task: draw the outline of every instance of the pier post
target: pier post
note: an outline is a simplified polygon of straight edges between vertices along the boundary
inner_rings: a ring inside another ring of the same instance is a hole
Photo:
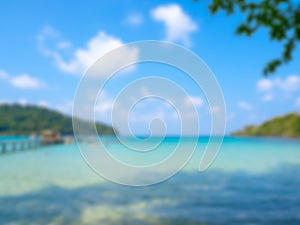
[[[6,153],[6,143],[4,141],[3,143],[1,143],[2,148],[1,151],[2,149],[1,153]]]
[[[20,141],[20,150],[23,151],[25,146],[24,145],[24,141]]]
[[[37,149],[39,147],[40,143],[40,141],[39,140],[35,140],[33,144],[34,144],[34,149]]]
[[[14,152],[28,150],[34,150],[41,146],[41,144],[40,140],[36,140],[38,139],[34,140],[27,140],[9,141],[4,141],[0,142],[0,154],[3,154],[9,152]]]
[[[17,150],[16,147],[17,145],[15,141],[13,141],[12,143],[11,141],[12,148],[12,152],[15,152]]]

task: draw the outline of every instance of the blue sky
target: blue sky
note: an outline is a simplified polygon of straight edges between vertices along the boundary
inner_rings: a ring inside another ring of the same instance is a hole
[[[293,61],[282,67],[273,75],[265,80],[262,74],[263,66],[270,60],[280,55],[281,50],[280,45],[274,42],[270,42],[266,31],[261,30],[251,38],[234,35],[235,27],[244,19],[240,14],[228,18],[223,12],[213,17],[208,12],[206,2],[183,1],[145,1],[139,2],[130,0],[122,1],[98,1],[90,0],[79,3],[72,1],[54,1],[43,2],[30,0],[24,1],[1,1],[0,28],[1,26],[0,45],[0,102],[43,105],[71,115],[74,95],[83,72],[93,61],[106,52],[119,45],[142,40],[167,40],[183,46],[190,49],[202,58],[214,73],[223,91],[227,109],[227,134],[248,124],[256,124],[277,115],[300,110],[300,75],[299,50],[295,52]],[[148,132],[146,124],[153,118],[163,115],[169,115],[168,109],[161,108],[161,102],[157,100],[151,103],[154,107],[141,107],[137,111],[142,119],[132,121],[132,129],[140,135]],[[199,114],[204,115],[202,134],[208,134],[210,123],[206,123],[207,109],[203,95],[186,81],[182,81],[183,86],[186,86],[191,97],[196,105]],[[125,82],[121,79],[116,81],[105,94],[106,99],[99,111],[99,120],[109,123],[109,110],[112,105],[111,101],[112,97]],[[157,65],[150,69],[146,66],[139,66],[132,75],[136,77],[146,74],[143,70],[166,73],[167,69],[161,68]],[[175,120],[167,122],[170,126],[167,132],[176,135]]]

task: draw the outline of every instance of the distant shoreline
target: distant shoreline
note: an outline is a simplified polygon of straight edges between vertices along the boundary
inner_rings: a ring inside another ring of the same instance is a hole
[[[298,137],[292,137],[272,136],[264,136],[236,135],[225,135],[223,138],[226,139],[230,138],[233,139],[240,139],[238,138],[247,139],[273,139],[292,140],[300,140],[300,138]],[[201,139],[216,138],[222,138],[221,136],[211,136],[207,135],[193,136],[177,136],[171,135],[169,136],[153,136],[150,138],[166,138],[170,139],[189,138],[197,138]],[[30,135],[0,135],[0,140],[4,138],[11,138],[9,139],[15,138],[19,139],[20,138],[30,138]],[[145,140],[149,138],[148,136],[141,136],[133,137],[124,135],[124,136],[121,135],[122,138],[130,138],[145,139]],[[107,135],[109,134],[105,135],[100,135],[98,136],[106,137],[110,137],[114,138],[117,136],[113,135]],[[69,135],[73,137],[75,136],[73,135]],[[67,135],[61,135],[64,136],[69,136]]]
[[[232,133],[231,136],[238,136],[261,137],[267,137],[286,138],[299,139],[300,137],[300,114],[296,112],[292,113],[291,113],[281,116],[275,117],[262,123],[261,125],[249,125],[240,130],[237,131]]]
[[[92,133],[96,127],[97,131],[103,135],[114,135],[116,131],[110,126],[103,123],[95,122],[97,123],[91,123],[82,119],[76,118],[72,118],[71,116],[63,114],[62,113],[52,109],[30,105],[23,106],[18,104],[0,104],[0,136],[11,136],[18,135],[22,136],[39,135],[46,130],[50,130],[54,132],[58,132],[62,135],[73,135],[73,123],[75,120],[78,125],[82,126],[87,134]]]

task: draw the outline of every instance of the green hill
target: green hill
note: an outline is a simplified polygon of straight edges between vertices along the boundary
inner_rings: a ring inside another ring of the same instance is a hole
[[[48,129],[60,132],[62,134],[73,134],[72,122],[72,118],[59,112],[43,107],[31,106],[33,105],[24,106],[16,104],[2,104],[0,107],[0,135],[27,135],[31,133],[39,133],[43,130]],[[96,126],[99,134],[109,135],[114,133],[113,129],[109,126],[97,122]],[[89,124],[82,120],[77,120],[84,125]]]
[[[285,137],[300,138],[300,114],[298,113],[291,113],[282,116],[276,117],[270,120],[269,120],[258,126],[247,126],[243,129],[232,134],[234,136],[259,136],[280,137]]]

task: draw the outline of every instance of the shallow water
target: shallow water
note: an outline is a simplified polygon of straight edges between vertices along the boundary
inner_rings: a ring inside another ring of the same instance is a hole
[[[201,139],[197,150],[188,165],[180,172],[165,182],[147,187],[126,187],[109,182],[102,178],[92,171],[82,158],[76,145],[62,145],[47,147],[36,150],[0,155],[0,224],[139,224],[250,224],[300,224],[300,142],[292,140],[276,139],[264,139],[226,138],[217,159],[207,171],[200,174],[197,170],[203,147],[207,139]],[[123,147],[114,142],[110,147],[113,154],[124,157]],[[174,139],[166,139],[163,146],[167,153],[174,144]],[[150,157],[150,161],[164,156],[165,152],[160,151]],[[190,139],[184,139],[186,148],[190,148]],[[134,160],[129,155],[126,160]]]

